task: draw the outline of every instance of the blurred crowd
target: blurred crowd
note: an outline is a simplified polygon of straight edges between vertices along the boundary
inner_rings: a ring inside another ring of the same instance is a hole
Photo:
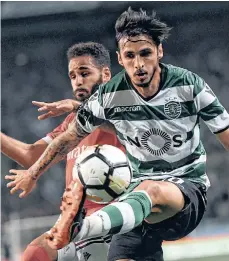
[[[28,143],[32,143],[43,137],[60,123],[64,118],[55,118],[39,122],[37,118],[39,114],[31,102],[33,100],[49,102],[72,97],[70,82],[67,75],[67,60],[65,56],[68,47],[77,42],[90,40],[102,42],[110,51],[112,59],[112,73],[117,73],[120,69],[116,61],[115,50],[114,31],[113,27],[115,19],[120,12],[115,13],[111,11],[105,14],[98,11],[88,16],[79,16],[72,18],[71,23],[65,25],[64,32],[57,30],[55,34],[45,33],[36,34],[35,28],[29,35],[6,36],[2,38],[2,99],[1,103],[2,109],[2,131],[15,138]],[[163,62],[186,68],[203,77],[229,112],[229,50],[228,46],[229,38],[228,13],[218,16],[213,14],[209,16],[193,16],[171,17],[161,16],[173,29],[170,37],[164,45],[164,57]],[[9,191],[6,187],[6,182],[3,177],[12,168],[20,168],[17,164],[2,155],[2,177],[1,181],[2,197],[2,222],[7,221],[11,212],[19,212],[20,218],[55,214],[59,213],[60,198],[64,189],[65,175],[64,162],[51,169],[41,178],[35,191],[25,199],[19,199],[16,195],[10,196]],[[202,123],[202,137],[208,156],[208,173],[212,186],[209,190],[208,197],[208,210],[204,219],[213,218],[220,221],[228,220],[229,212],[229,156],[222,146]],[[85,19],[84,27],[76,24],[79,18]],[[57,26],[66,17],[61,16],[56,18]],[[26,25],[39,22],[28,18]],[[22,21],[18,21],[18,25],[24,26]],[[7,23],[7,30],[11,25]],[[102,19],[103,23],[102,28],[100,24]],[[47,28],[50,22],[46,21]]]

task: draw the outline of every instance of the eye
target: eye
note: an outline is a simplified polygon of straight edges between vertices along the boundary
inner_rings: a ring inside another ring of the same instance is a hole
[[[130,52],[127,52],[125,55],[126,58],[133,59],[134,57],[134,53]]]
[[[89,76],[90,73],[88,72],[82,72],[81,75],[84,79],[85,78],[88,76]]]
[[[143,49],[140,53],[140,56],[143,57],[147,57],[151,55],[152,53],[152,51],[148,49],[144,50]]]
[[[72,74],[68,77],[71,79],[75,79],[77,77],[73,74]]]

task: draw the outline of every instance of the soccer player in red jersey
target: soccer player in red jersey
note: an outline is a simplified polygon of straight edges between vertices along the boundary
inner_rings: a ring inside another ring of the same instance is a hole
[[[97,85],[104,83],[110,80],[111,76],[110,67],[110,56],[108,50],[101,44],[93,42],[79,43],[74,45],[68,50],[67,54],[69,65],[69,75],[74,95],[76,100],[65,100],[53,103],[33,102],[33,104],[40,107],[39,111],[49,110],[38,118],[43,119],[59,115],[64,111],[70,111],[74,109],[74,105],[86,100],[96,88]],[[46,234],[43,234],[28,245],[22,257],[23,261],[45,260],[74,260],[85,260],[85,255],[90,256],[90,260],[106,260],[108,248],[107,241],[108,243],[111,237],[98,238],[76,243],[72,243],[62,250],[58,250],[58,258],[57,251],[49,248],[46,243],[45,238]],[[60,125],[42,139],[32,144],[26,144],[5,135],[1,132],[1,138],[2,152],[25,168],[30,167],[40,156],[47,147],[50,142],[56,137],[67,130],[69,125],[75,118],[75,113],[73,110]],[[98,128],[88,136],[74,149],[67,155],[66,162],[66,186],[70,185],[72,178],[72,171],[74,163],[79,154],[89,146],[100,144],[110,144],[124,150],[115,135],[101,128]],[[87,200],[84,205],[88,215],[99,209],[105,205],[100,205]]]

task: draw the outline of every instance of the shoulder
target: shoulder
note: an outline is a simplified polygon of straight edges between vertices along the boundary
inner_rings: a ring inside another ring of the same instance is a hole
[[[127,89],[127,87],[125,75],[125,70],[122,70],[122,71],[115,75],[110,81],[105,84],[101,85],[99,89],[100,89],[100,92],[104,94],[112,92],[115,92],[121,90]]]
[[[163,70],[164,68],[165,74],[166,76],[163,84],[164,88],[168,88],[179,87],[184,88],[190,91],[193,96],[194,97],[205,88],[206,84],[206,83],[203,78],[200,77],[200,76],[193,72],[184,68],[183,68],[168,64],[161,64],[162,68]]]
[[[117,92],[122,91],[129,89],[128,85],[126,81],[125,70],[124,70],[117,74],[108,82],[99,86],[97,95],[98,97],[98,99],[97,99],[102,107],[106,107],[107,103],[110,103]]]
[[[187,69],[169,64],[162,64],[162,67],[164,67],[167,74],[167,80],[177,80],[177,82],[184,85],[200,83],[204,81],[200,76],[193,72]]]

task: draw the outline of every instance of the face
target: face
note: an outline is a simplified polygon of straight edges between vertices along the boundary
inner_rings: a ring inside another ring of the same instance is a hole
[[[139,87],[148,87],[153,78],[155,71],[159,64],[159,60],[163,57],[163,51],[161,45],[157,46],[155,44],[148,36],[144,35],[132,37],[125,37],[120,39],[119,46],[120,52],[117,52],[118,56],[118,60],[120,64],[124,67],[132,82],[134,86]]]
[[[76,99],[76,100],[81,102],[85,100],[90,97],[93,87],[104,82],[109,81],[111,76],[110,71],[108,67],[101,68],[101,69],[96,66],[93,58],[89,56],[79,56],[70,60],[69,65],[69,76],[73,90],[73,94]]]

